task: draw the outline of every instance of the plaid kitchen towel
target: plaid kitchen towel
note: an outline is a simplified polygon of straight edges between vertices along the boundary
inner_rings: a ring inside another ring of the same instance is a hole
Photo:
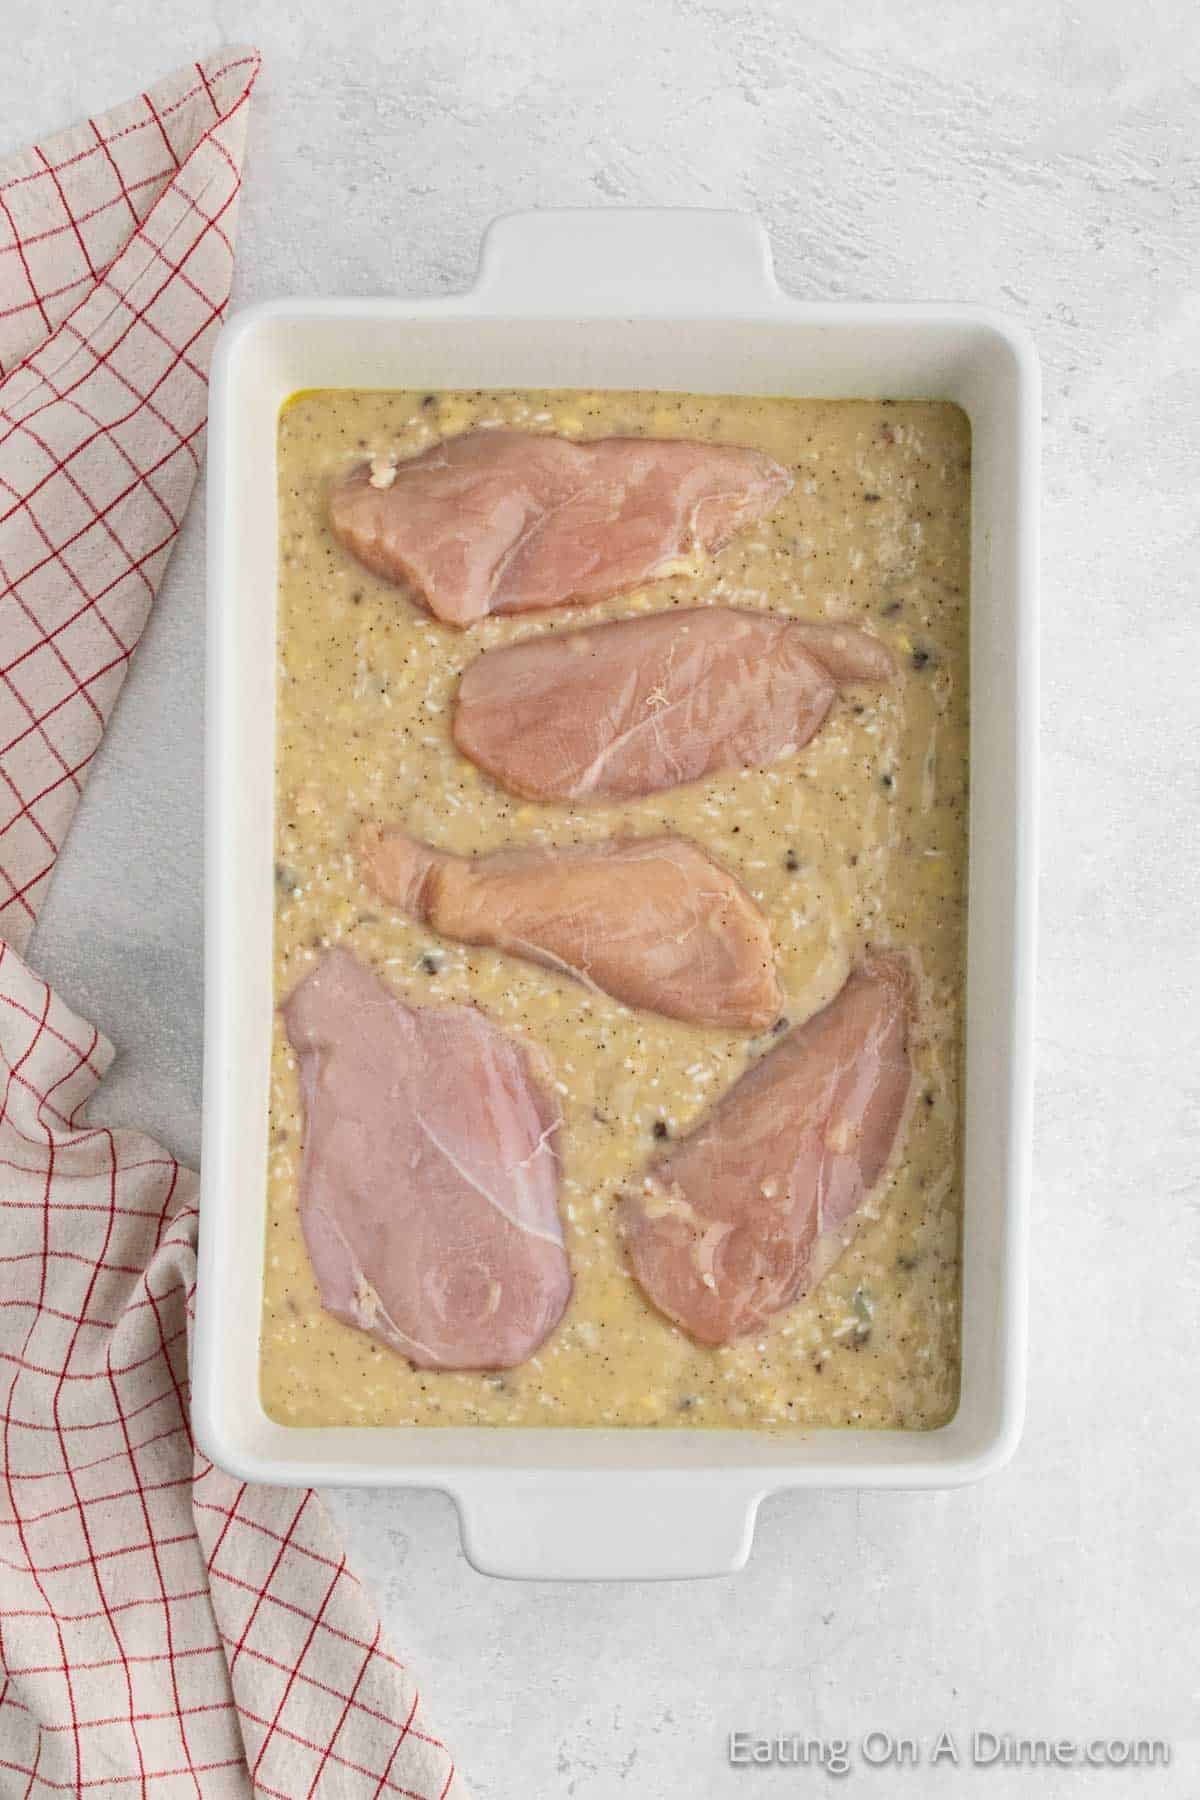
[[[229,295],[247,106],[260,59],[243,49],[192,66],[119,108],[0,165],[0,1796],[164,1796],[462,1796],[451,1756],[426,1726],[413,1678],[383,1643],[375,1610],[349,1570],[314,1494],[241,1485],[194,1453],[188,1423],[188,1335],[195,1271],[196,1177],[141,1133],[89,1125],[85,1111],[112,1051],[20,958],[96,748],[160,582],[199,467],[211,344]]]

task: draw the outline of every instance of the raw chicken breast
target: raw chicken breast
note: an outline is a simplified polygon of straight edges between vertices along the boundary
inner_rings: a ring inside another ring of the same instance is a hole
[[[730,767],[761,767],[797,751],[817,732],[843,682],[885,683],[896,673],[891,654],[879,640],[853,627],[725,608],[705,608],[659,614],[542,636],[482,655],[466,670],[460,685],[452,731],[462,752],[510,790],[533,799],[619,799],[648,795]]]
[[[386,900],[446,936],[516,954],[567,973],[629,1005],[700,1024],[754,1032],[775,1020],[781,1005],[767,920],[739,881],[689,841],[669,836],[611,840],[592,846],[518,849],[468,859],[440,852],[400,832],[383,834],[366,832],[361,843],[369,884]]]
[[[691,1133],[650,1168],[639,1193],[623,1203],[622,1227],[633,1272],[648,1297],[669,1318],[701,1343],[721,1344],[758,1329],[818,1283],[850,1242],[862,1202],[882,1175],[906,1114],[911,1079],[908,1040],[915,1013],[915,979],[904,955],[880,952],[867,958],[824,1010],[790,1033],[745,1074]]]
[[[335,537],[375,575],[413,587],[436,617],[463,628],[493,612],[521,611],[603,598],[671,573],[696,552],[712,553],[742,527],[768,512],[793,484],[787,471],[763,453],[751,449],[647,438],[612,438],[579,443],[552,435],[488,429],[446,440],[395,466],[377,461],[352,471],[333,491],[330,516]]]
[[[305,1125],[300,1207],[302,1228],[324,1307],[346,1324],[367,1333],[422,1368],[501,1369],[528,1359],[561,1318],[572,1288],[557,1206],[559,1166],[554,1142],[561,1116],[526,1052],[473,1008],[410,1009],[347,951],[334,948],[292,994],[282,1009],[288,1037],[298,1056]]]

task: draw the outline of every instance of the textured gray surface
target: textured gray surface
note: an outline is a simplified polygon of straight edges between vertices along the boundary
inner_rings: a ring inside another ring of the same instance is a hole
[[[749,1571],[716,1584],[558,1589],[489,1583],[463,1564],[450,1505],[435,1495],[336,1495],[353,1550],[483,1800],[704,1796],[800,1789],[804,1775],[726,1769],[722,1734],[732,1727],[927,1733],[947,1725],[1061,1735],[1163,1734],[1176,1744],[1168,1772],[854,1772],[841,1786],[867,1794],[1192,1795],[1199,1793],[1195,1362],[1200,1129],[1195,896],[1200,875],[1196,585],[1200,391],[1198,13],[1189,3],[1065,5],[1019,0],[866,5],[609,0],[603,9],[533,0],[357,5],[353,13],[311,0],[157,0],[151,33],[140,5],[9,0],[0,81],[4,140],[14,147],[227,40],[257,39],[268,56],[252,123],[238,290],[241,301],[292,292],[444,291],[468,280],[481,228],[496,211],[532,204],[641,202],[755,205],[769,221],[782,278],[810,296],[963,298],[1011,309],[1037,336],[1046,375],[1043,859],[1031,1410],[1016,1464],[981,1488],[942,1496],[799,1496],[766,1505]],[[201,506],[194,507],[32,946],[33,961],[121,1047],[98,1111],[148,1126],[189,1156],[198,1144],[201,1019]]]

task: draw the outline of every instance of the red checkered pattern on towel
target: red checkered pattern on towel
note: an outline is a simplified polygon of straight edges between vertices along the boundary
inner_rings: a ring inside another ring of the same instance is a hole
[[[208,357],[230,290],[247,105],[258,66],[257,53],[242,52],[192,67],[103,118],[92,120],[0,165],[0,936],[23,949],[43,890],[163,573],[196,477],[206,415]]]
[[[88,1125],[84,1112],[112,1054],[18,956],[160,578],[197,471],[211,339],[228,294],[247,100],[259,65],[254,52],[231,52],[177,75],[131,104],[0,167],[0,611],[0,1105],[0,1796],[44,1796],[360,1796],[442,1800],[462,1794],[447,1750],[426,1728],[413,1681],[382,1641],[376,1612],[352,1575],[313,1493],[246,1487],[194,1454],[188,1423],[188,1317],[195,1272],[196,1177],[141,1133]]]

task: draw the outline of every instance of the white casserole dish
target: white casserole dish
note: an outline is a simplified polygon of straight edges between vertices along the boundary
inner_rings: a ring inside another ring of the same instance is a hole
[[[761,1496],[784,1487],[944,1487],[997,1469],[1015,1449],[1023,1414],[1035,876],[1036,607],[1039,375],[1030,340],[1002,317],[972,307],[924,304],[810,304],[785,295],[774,281],[766,236],[754,217],[730,212],[620,211],[520,213],[488,230],[475,287],[452,298],[284,301],[245,310],[224,329],[213,360],[209,454],[206,1043],[202,1205],[192,1413],[198,1443],[219,1464],[242,1477],[288,1484],[420,1485],[448,1490],[460,1508],[467,1556],[481,1571],[523,1577],[657,1577],[726,1573],[745,1562]],[[971,847],[969,893],[962,1400],[954,1420],[935,1432],[400,1428],[294,1429],[267,1419],[258,1397],[272,961],[273,790],[276,584],[276,422],[281,402],[297,389],[329,386],[390,388],[603,387],[800,396],[930,398],[958,401],[973,422]]]

